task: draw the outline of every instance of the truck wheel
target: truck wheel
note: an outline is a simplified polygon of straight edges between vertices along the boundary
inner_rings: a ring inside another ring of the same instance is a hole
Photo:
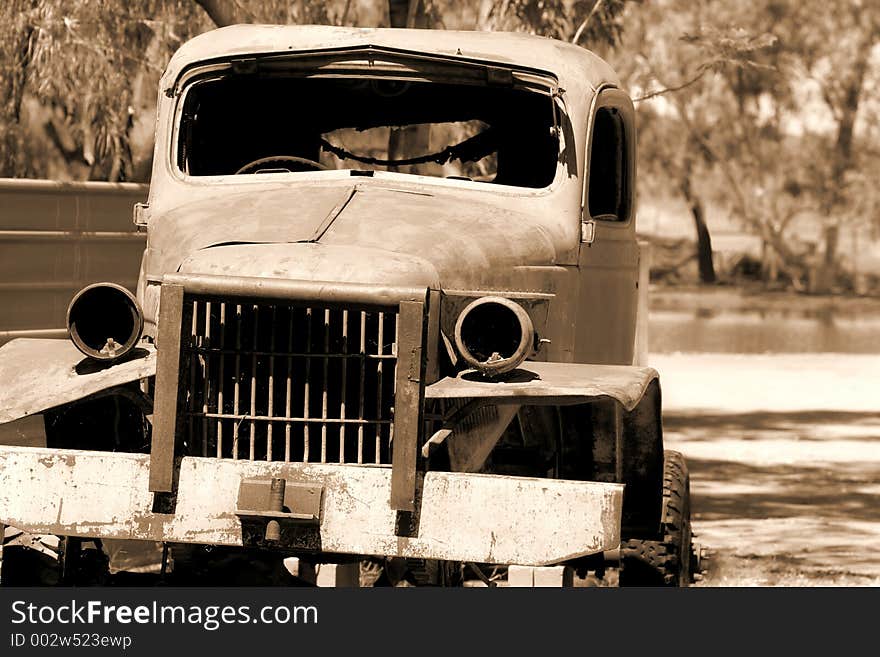
[[[621,568],[619,576],[620,586],[662,586],[679,587],[688,586],[692,580],[691,565],[692,539],[690,512],[689,477],[685,459],[678,451],[664,451],[664,473],[662,503],[662,540],[631,539],[621,542]]]
[[[109,583],[109,561],[103,550],[100,540],[46,535],[34,535],[7,527],[0,565],[0,583],[4,586],[57,586],[62,585],[85,586],[101,586]],[[92,543],[93,547],[86,549],[81,545],[85,542]]]

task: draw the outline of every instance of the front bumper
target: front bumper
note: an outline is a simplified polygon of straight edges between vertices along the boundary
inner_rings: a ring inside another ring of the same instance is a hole
[[[149,490],[149,455],[0,446],[0,522],[34,533],[234,546],[267,546],[261,520],[237,510],[242,480],[283,478],[290,489],[305,486],[320,491],[319,511],[314,522],[282,521],[281,539],[268,545],[280,550],[452,560],[502,564],[548,565],[615,548],[619,545],[623,487],[619,484],[428,471],[417,483],[415,512],[403,515],[389,507],[392,468],[323,464],[307,464],[187,457],[181,459],[175,497],[168,508],[154,508],[154,496]]]

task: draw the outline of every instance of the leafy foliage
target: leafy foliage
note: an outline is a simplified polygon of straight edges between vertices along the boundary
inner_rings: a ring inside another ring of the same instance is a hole
[[[62,157],[69,177],[110,180],[143,179],[147,171],[136,172],[132,149],[138,122],[143,123],[140,159],[148,158],[154,120],[152,114],[158,79],[171,54],[186,40],[216,26],[195,0],[12,0],[0,5],[0,87],[6,100],[0,115],[0,176],[47,177],[53,170],[52,161]],[[236,0],[227,5],[235,9],[237,20],[256,22],[331,23],[342,19],[344,11],[353,15],[350,2],[329,2]],[[37,148],[48,139],[55,149]]]
[[[46,130],[68,162],[87,167],[89,178],[124,179],[131,174],[131,155],[127,136],[133,123],[135,98],[147,88],[153,96],[162,64],[183,41],[204,28],[196,7],[188,0],[142,0],[130,3],[104,3],[93,0],[34,0],[27,2],[17,0],[0,8],[0,43],[16,45],[18,58],[3,57],[5,76],[18,79],[13,101],[22,104],[29,95],[43,110],[40,114]],[[22,122],[22,114],[6,111],[0,118],[0,129],[8,142],[18,143],[18,148],[3,152],[3,175],[41,175],[46,168],[46,162],[29,161],[22,138],[27,128]]]
[[[489,0],[482,12],[483,29],[521,31],[573,42],[577,35],[577,42],[594,46],[613,45],[619,38],[622,28],[621,18],[625,2],[621,0]]]
[[[859,118],[864,111],[871,51],[880,40],[875,3],[856,2],[845,10],[831,11],[825,2],[786,0],[752,0],[747,6],[732,0],[701,1],[659,0],[630,13],[621,54],[634,47],[636,55],[629,69],[629,81],[641,90],[641,160],[656,182],[668,180],[674,190],[682,188],[684,177],[700,179],[697,201],[711,200],[733,213],[747,230],[761,236],[765,246],[765,272],[771,279],[781,273],[795,285],[817,290],[830,288],[838,272],[838,231],[842,225],[851,226],[864,191],[852,187],[863,154],[869,150],[867,141],[858,139]],[[668,139],[671,133],[683,135],[684,139]]]

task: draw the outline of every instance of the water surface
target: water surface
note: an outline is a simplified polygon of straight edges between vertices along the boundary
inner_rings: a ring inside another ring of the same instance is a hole
[[[839,353],[864,354],[880,353],[880,316],[872,315],[861,317],[835,317],[828,314],[794,316],[781,312],[743,312],[723,311],[715,313],[698,310],[686,312],[661,310],[651,312],[649,323],[649,350],[654,353],[695,352],[724,353]]]

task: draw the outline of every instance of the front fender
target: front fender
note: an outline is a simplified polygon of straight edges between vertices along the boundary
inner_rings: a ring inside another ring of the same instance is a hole
[[[632,411],[642,399],[649,386],[659,376],[653,368],[632,366],[583,364],[527,361],[522,366],[503,379],[493,380],[485,378],[473,371],[464,372],[456,377],[447,377],[425,388],[425,399],[486,399],[498,405],[573,405],[586,403],[604,398],[614,399],[627,411]]]
[[[48,339],[21,339],[11,340],[0,349],[0,425],[93,395],[107,389],[156,375],[156,352],[152,345],[143,343],[120,362],[106,365],[85,357],[68,340]]]

